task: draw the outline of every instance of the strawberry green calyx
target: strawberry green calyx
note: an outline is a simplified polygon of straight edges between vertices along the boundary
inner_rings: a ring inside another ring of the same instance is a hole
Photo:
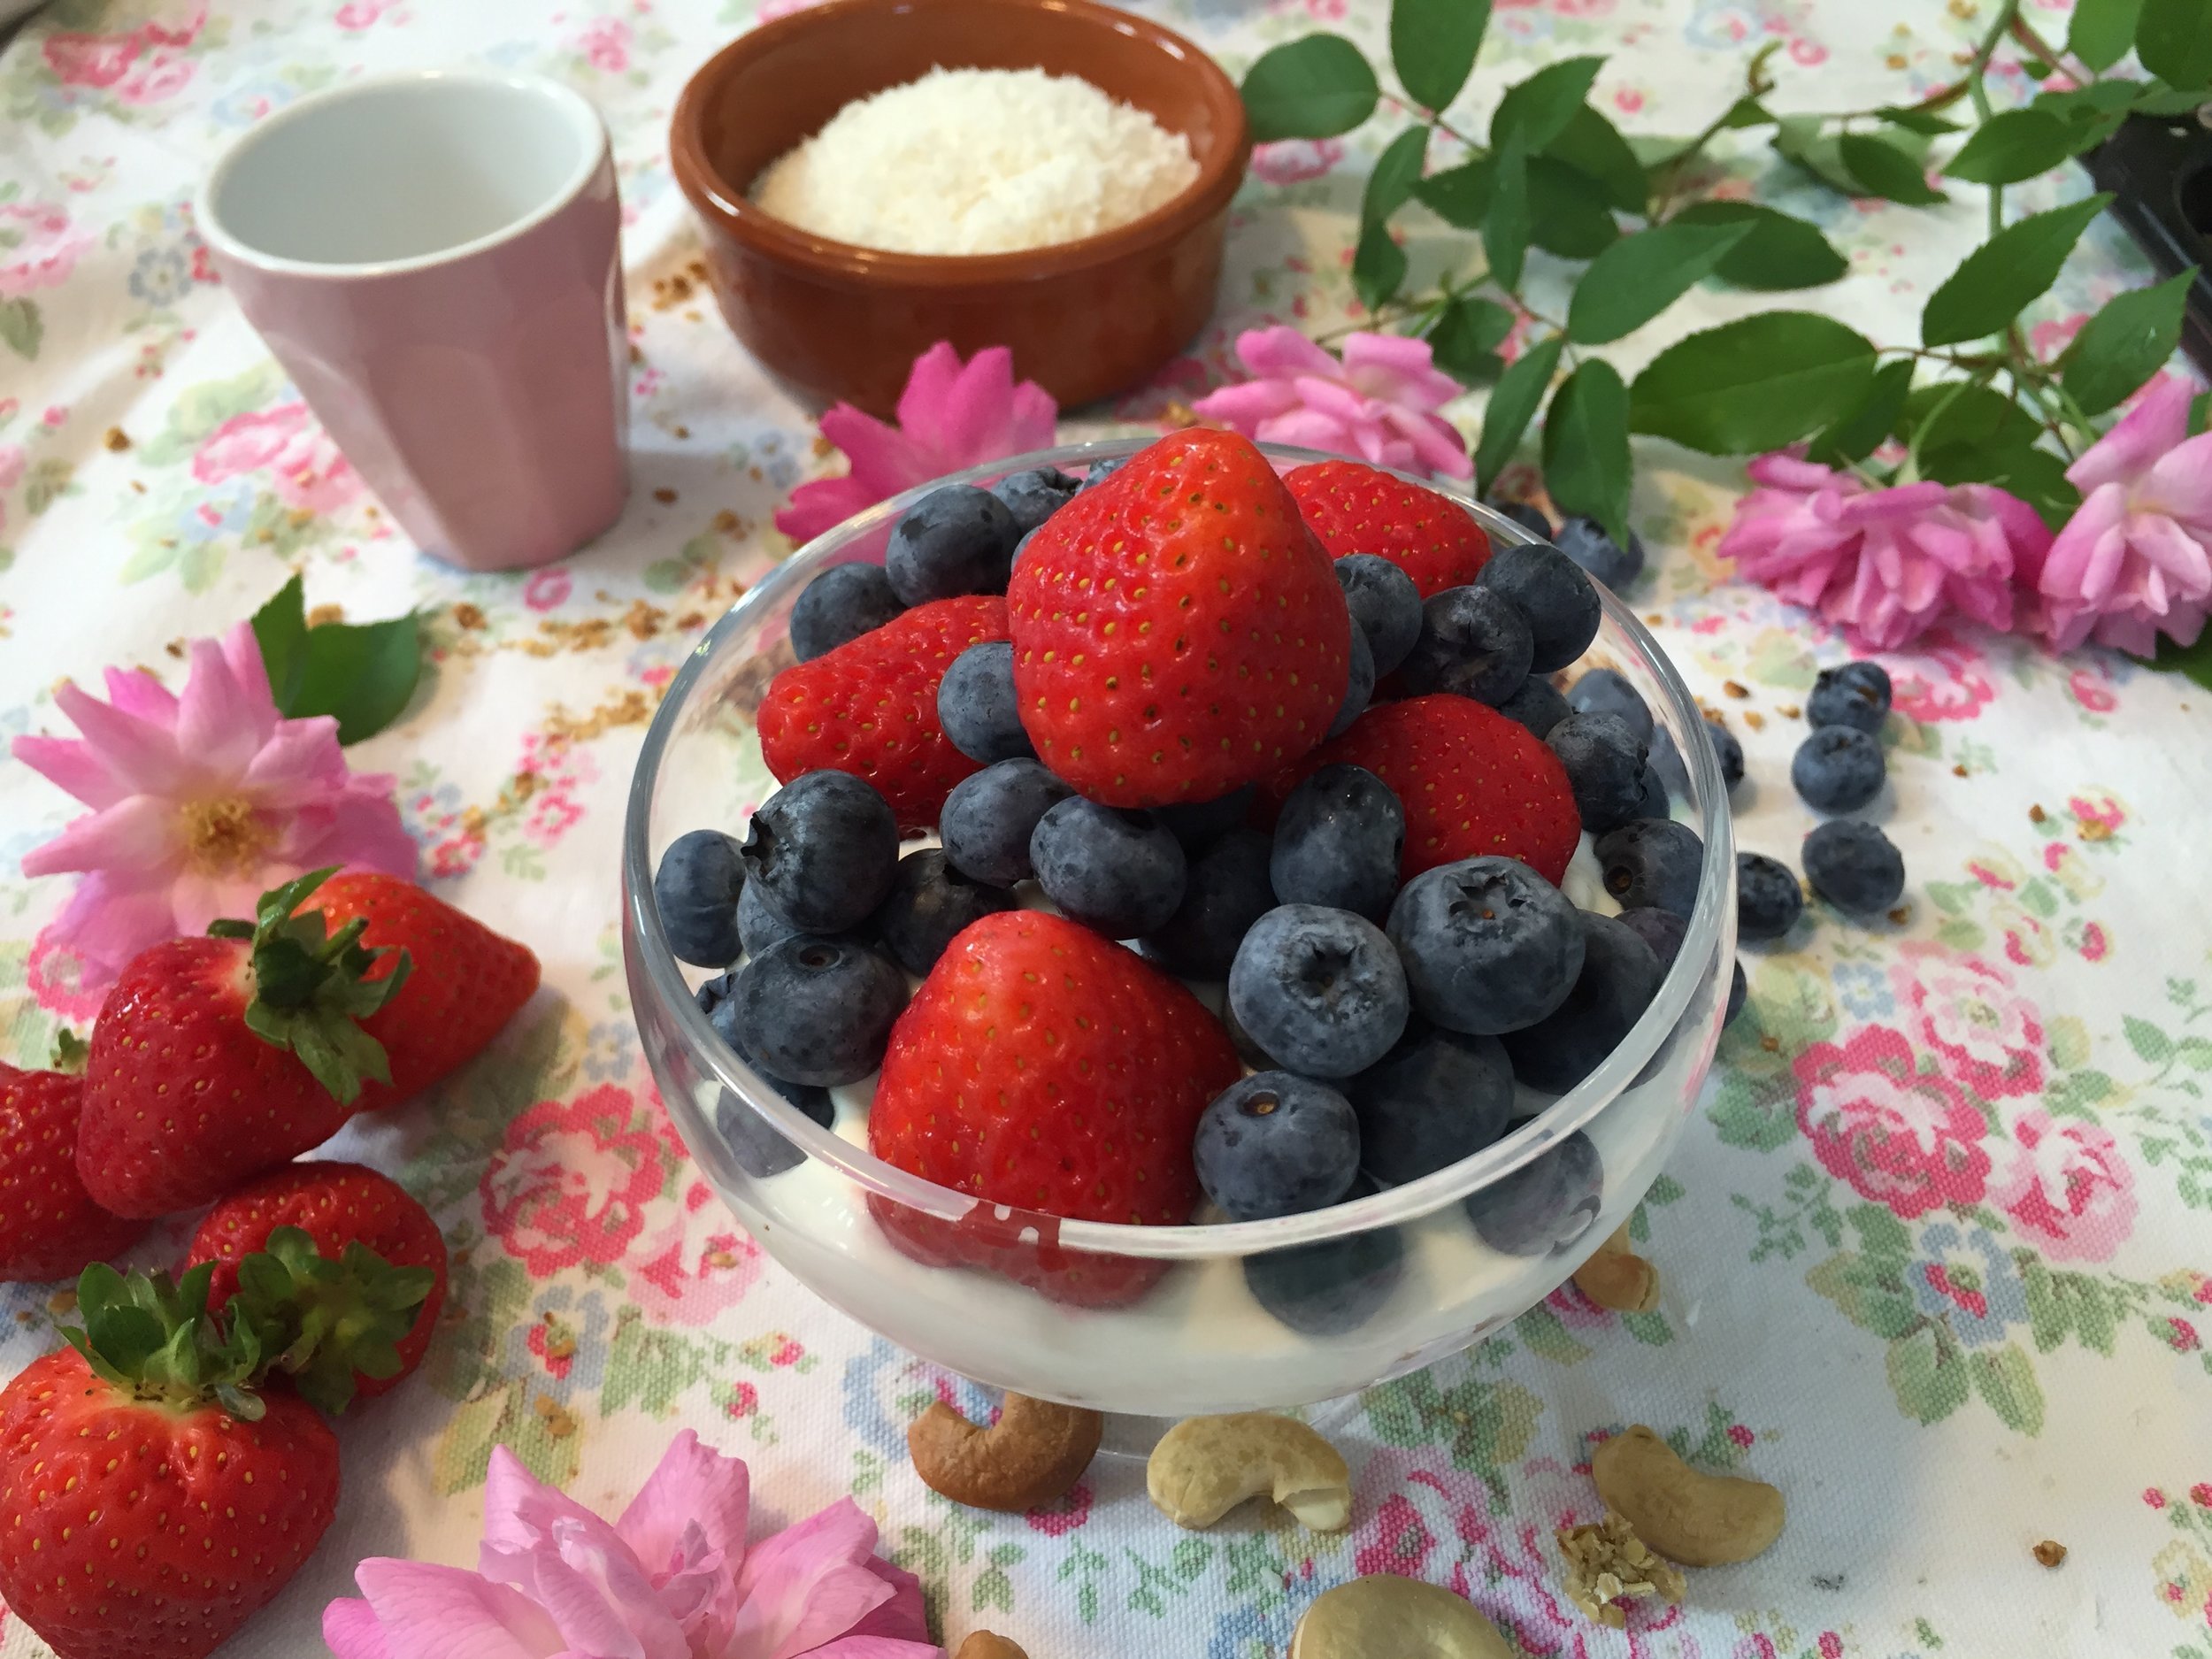
[[[280,1226],[271,1233],[262,1251],[243,1257],[237,1265],[239,1288],[227,1310],[232,1327],[257,1331],[273,1368],[289,1376],[301,1396],[331,1414],[342,1411],[355,1393],[357,1375],[381,1380],[403,1369],[397,1345],[411,1332],[437,1278],[430,1268],[396,1267],[357,1240],[349,1242],[337,1261],[320,1254],[305,1230]]]
[[[253,1389],[265,1370],[262,1333],[250,1322],[233,1319],[224,1330],[208,1315],[206,1304],[214,1264],[202,1263],[174,1282],[165,1272],[121,1274],[102,1263],[85,1268],[76,1287],[81,1325],[64,1327],[60,1333],[102,1379],[137,1399],[188,1409],[213,1402],[241,1421],[258,1421],[266,1409]]]
[[[391,1081],[387,1052],[357,1022],[379,1011],[402,987],[413,964],[405,950],[398,951],[391,973],[372,980],[365,976],[380,959],[394,952],[364,947],[359,941],[367,921],[358,917],[331,934],[322,910],[294,911],[334,872],[334,866],[303,875],[261,895],[255,922],[225,918],[210,924],[210,935],[250,941],[255,992],[246,1009],[246,1025],[262,1041],[293,1052],[337,1101],[349,1104],[359,1095],[365,1080]]]
[[[52,1048],[50,1070],[70,1075],[82,1075],[86,1070],[89,1051],[89,1046],[71,1029],[65,1026],[58,1031]]]

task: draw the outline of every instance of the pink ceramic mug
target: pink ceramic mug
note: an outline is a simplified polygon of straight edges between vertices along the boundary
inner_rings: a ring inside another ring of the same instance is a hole
[[[264,120],[221,158],[199,191],[196,216],[222,278],[348,459],[423,550],[476,571],[535,566],[565,556],[611,525],[626,499],[626,346],[616,183],[606,132],[593,107],[573,90],[538,77],[450,70],[370,76],[302,100]]]

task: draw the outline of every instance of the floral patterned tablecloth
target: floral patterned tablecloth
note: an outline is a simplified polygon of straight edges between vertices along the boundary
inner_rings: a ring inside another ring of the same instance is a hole
[[[668,108],[691,65],[754,19],[749,0],[63,0],[0,55],[0,735],[63,731],[51,689],[119,662],[177,679],[181,639],[220,632],[300,571],[309,602],[362,620],[420,608],[433,661],[407,718],[354,752],[355,765],[391,771],[434,888],[540,953],[546,987],[485,1060],[434,1096],[336,1143],[396,1173],[435,1210],[455,1255],[454,1296],[421,1379],[343,1425],[345,1503],[316,1561],[231,1651],[313,1654],[319,1611],[365,1554],[472,1561],[480,1487],[495,1442],[595,1506],[625,1498],[680,1425],[752,1460],[765,1525],[850,1494],[880,1521],[886,1551],[922,1575],[946,1640],[987,1624],[1047,1659],[1281,1655],[1301,1608],[1331,1582],[1386,1568],[1463,1589],[1537,1655],[2212,1655],[2212,1027],[2207,693],[2093,652],[2057,662],[2010,641],[1944,636],[1899,657],[1888,824],[1911,868],[1902,919],[1864,928],[1828,917],[1747,956],[1752,990],[1683,1143],[1636,1223],[1668,1286],[1658,1312],[1621,1317],[1564,1291],[1477,1349],[1333,1414],[1357,1474],[1351,1532],[1322,1540],[1272,1515],[1180,1534],[1147,1504],[1136,1463],[1102,1461],[1064,1504],[1021,1517],[961,1511],[921,1487],[902,1455],[903,1424],[933,1397],[985,1402],[834,1313],[784,1275],[718,1207],[668,1126],[640,1058],[618,962],[616,854],[625,784],[657,696],[696,634],[787,548],[769,518],[794,485],[820,470],[810,417],[765,382],[695,288],[695,245],[664,155]],[[257,118],[361,69],[468,60],[549,72],[593,98],[616,134],[634,311],[634,496],[618,527],[575,558],[532,574],[471,577],[425,560],[390,527],[215,281],[185,205],[208,159]],[[1939,85],[1979,25],[1962,0],[1501,0],[1466,109],[1479,119],[1505,79],[1556,54],[1609,53],[1598,90],[1630,131],[1687,131],[1720,107],[1756,43],[1785,42],[1782,107],[1862,107]],[[1797,701],[1841,645],[1715,562],[1735,471],[1655,451],[1642,457],[1633,517],[1655,557],[1634,600],[1749,752],[1741,842],[1792,858],[1809,820],[1785,782]],[[1788,1493],[1788,1531],[1755,1563],[1693,1575],[1689,1604],[1601,1631],[1564,1599],[1551,1529],[1594,1514],[1590,1435],[1647,1421],[1713,1467],[1752,1469]],[[1151,388],[1064,423],[1070,436],[1140,428],[1222,377],[1234,330],[1268,317],[1328,327],[1348,318],[1359,138],[1263,150],[1238,210],[1217,321]],[[1855,272],[1816,301],[1878,339],[1907,340],[1923,296],[1971,242],[1978,202],[1931,213],[1840,200],[1738,150],[1725,186],[1819,218]],[[46,934],[65,884],[22,880],[16,860],[75,810],[22,765],[0,761],[0,1056],[32,1064],[97,1007]],[[1385,10],[1370,0],[1153,0],[1238,73],[1264,46],[1326,21],[1383,56]],[[2143,266],[2106,225],[2034,325],[2059,337]],[[45,1348],[65,1302],[19,1287],[1,1302],[0,1374]],[[1752,301],[1701,291],[1624,346],[1625,364]],[[1409,238],[1417,276],[1446,256],[1442,231]],[[2055,178],[2021,193],[2041,205],[2082,187]],[[0,1654],[46,1651],[9,1622]],[[2030,1550],[2047,1537],[2071,1552],[2048,1569]]]

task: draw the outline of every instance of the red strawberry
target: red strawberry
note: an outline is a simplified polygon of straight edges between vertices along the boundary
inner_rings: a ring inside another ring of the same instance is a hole
[[[1242,1070],[1224,1028],[1184,987],[1115,943],[1050,913],[1020,909],[984,917],[957,935],[895,1025],[868,1121],[872,1150],[895,1165],[956,1191],[1033,1214],[1002,1223],[981,1205],[958,1227],[885,1203],[875,1210],[894,1240],[926,1261],[987,1266],[1065,1301],[1098,1304],[1125,1301],[1157,1279],[1161,1264],[1131,1258],[1071,1256],[1056,1248],[1049,1217],[1158,1226],[1186,1222],[1201,1197],[1190,1149],[1198,1117]]]
[[[1472,518],[1450,499],[1356,461],[1332,460],[1305,465],[1289,472],[1283,480],[1308,523],[1334,558],[1362,552],[1386,557],[1410,574],[1423,597],[1472,580],[1492,553],[1487,536]]]
[[[348,872],[329,879],[313,896],[333,930],[357,919],[366,921],[360,943],[387,952],[365,976],[374,985],[403,954],[413,965],[405,983],[380,1010],[361,1019],[361,1030],[382,1046],[389,1062],[390,1083],[367,1082],[358,1102],[363,1110],[390,1105],[438,1082],[479,1054],[536,991],[541,964],[529,949],[495,932],[410,882],[377,872]]]
[[[1349,673],[1349,616],[1328,557],[1303,525],[1282,481],[1251,442],[1232,433],[1194,428],[1171,435],[1137,455],[1108,482],[1077,497],[1031,536],[1007,597],[1021,718],[1042,762],[1083,795],[1109,806],[1147,807],[1215,799],[1295,759],[1319,741],[1343,701]]]
[[[448,1252],[428,1211],[394,1180],[373,1170],[343,1162],[317,1161],[289,1164],[230,1194],[205,1217],[189,1244],[185,1266],[214,1263],[211,1302],[220,1307],[242,1289],[241,1261],[265,1251],[286,1270],[272,1277],[265,1267],[243,1286],[249,1306],[265,1321],[270,1302],[281,1297],[307,1310],[309,1321],[347,1333],[350,1346],[342,1352],[320,1348],[317,1373],[299,1377],[301,1391],[317,1404],[341,1406],[356,1393],[365,1399],[388,1391],[417,1367],[431,1340],[447,1290]]]
[[[1375,772],[1399,795],[1407,818],[1401,873],[1405,879],[1440,864],[1475,856],[1500,855],[1519,858],[1555,885],[1561,880],[1578,842],[1581,826],[1564,769],[1550,748],[1518,723],[1468,697],[1440,694],[1372,707],[1339,737],[1270,782],[1266,792],[1275,807],[1302,779],[1325,764],[1349,763]]]
[[[74,1159],[85,1079],[60,1071],[23,1071],[0,1064],[0,1282],[73,1279],[88,1263],[112,1258],[146,1233],[147,1222],[114,1216],[94,1202],[78,1173]]]
[[[757,717],[763,753],[772,772],[783,783],[810,771],[832,768],[858,775],[875,786],[893,807],[902,830],[913,833],[934,826],[949,789],[980,767],[946,739],[936,713],[937,689],[947,667],[970,644],[1008,638],[1006,601],[995,595],[970,595],[926,603],[809,662],[784,669],[772,680]]]
[[[251,1393],[259,1343],[236,1328],[218,1339],[204,1315],[205,1271],[178,1286],[92,1267],[79,1282],[85,1329],[65,1332],[74,1346],[33,1361],[0,1394],[0,1599],[65,1659],[204,1659],[276,1594],[315,1549],[335,1511],[340,1480],[337,1440],[316,1411],[301,1399]]]
[[[320,911],[292,912],[330,873],[318,871],[262,896],[257,923],[217,921],[209,937],[171,940],[135,957],[109,992],[92,1035],[77,1145],[77,1169],[94,1201],[121,1217],[152,1217],[210,1203],[257,1172],[287,1162],[327,1140],[357,1109],[365,1080],[389,1078],[384,1049],[359,1025],[407,981],[406,964],[367,979],[378,958],[359,944],[357,921],[327,937]]]

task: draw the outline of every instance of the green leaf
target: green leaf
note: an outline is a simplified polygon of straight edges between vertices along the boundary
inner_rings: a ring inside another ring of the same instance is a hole
[[[1956,344],[2002,333],[2027,304],[2048,290],[2079,236],[2112,198],[2101,193],[2062,208],[2028,217],[2004,229],[1972,253],[1932,293],[1922,316],[1923,343],[1930,347]]]
[[[1919,161],[1887,140],[1863,134],[1845,133],[1838,138],[1838,154],[1844,168],[1863,188],[1864,193],[1909,205],[1931,205],[1948,199],[1926,183]]]
[[[2067,35],[2067,49],[2090,68],[2101,73],[2119,61],[2133,43],[2143,0],[2076,0]]]
[[[0,342],[4,342],[17,355],[27,360],[36,359],[43,336],[43,321],[39,307],[26,296],[0,301]]]
[[[1747,96],[1738,98],[1723,115],[1720,124],[1724,129],[1738,130],[1750,127],[1776,124],[1777,119],[1759,99]]]
[[[2085,413],[2094,415],[2116,406],[2161,367],[2177,349],[2193,271],[2185,271],[2167,281],[2116,296],[2083,326],[2066,352],[2062,366],[2063,388]]]
[[[302,674],[307,630],[304,610],[303,579],[296,572],[252,617],[250,625],[262,656],[265,670],[280,712],[289,712],[289,700]]]
[[[1494,350],[1510,334],[1515,313],[1487,299],[1462,296],[1449,301],[1426,335],[1436,365],[1464,380],[1495,377],[1502,366]]]
[[[1272,49],[1262,56],[1246,74],[1241,90],[1255,141],[1263,142],[1291,138],[1322,138],[1338,135],[1358,127],[1373,112],[1380,95],[1375,74],[1356,46],[1340,35],[1320,32]]]
[[[2136,51],[2144,67],[2178,90],[2193,90],[2212,83],[2212,0],[2143,0],[2135,38]]]
[[[1923,386],[1911,392],[1898,424],[1898,434],[1926,451],[1958,446],[2015,447],[2032,442],[2041,429],[2035,419],[2013,401],[1981,384],[1949,380]]]
[[[1351,274],[1355,289],[1361,301],[1371,311],[1378,311],[1398,292],[1408,273],[1408,259],[1383,224],[1375,221],[1363,227],[1356,248]]]
[[[301,579],[296,575],[252,618],[277,709],[288,718],[335,717],[341,745],[355,743],[386,728],[403,713],[418,683],[421,659],[419,625],[414,614],[366,626],[329,622],[312,628],[306,626]]]
[[[1861,185],[1841,163],[1836,135],[1823,134],[1821,119],[1813,116],[1795,116],[1779,119],[1771,143],[1776,151],[1847,196],[1861,194]]]
[[[1689,336],[1662,353],[1637,377],[1631,397],[1631,428],[1712,454],[1747,454],[1772,449],[1816,430],[1859,405],[1877,363],[1874,345],[1844,325],[1819,313],[1778,311],[1755,315]]]
[[[1474,456],[1479,491],[1486,493],[1517,449],[1522,435],[1545,397],[1565,344],[1563,336],[1553,335],[1529,345],[1502,375],[1489,397]]]
[[[1490,132],[1492,146],[1502,150],[1509,135],[1517,135],[1525,151],[1541,151],[1561,137],[1574,118],[1575,110],[1583,106],[1603,58],[1582,57],[1553,63],[1507,90],[1492,119]]]
[[[1526,161],[1520,136],[1511,134],[1494,154],[1495,171],[1489,209],[1484,223],[1484,242],[1493,280],[1509,294],[1519,287],[1530,231]]]
[[[1487,216],[1492,195],[1495,165],[1486,157],[1458,167],[1431,175],[1414,185],[1413,196],[1455,228],[1479,230]]]
[[[1390,42],[1393,64],[1400,81],[1417,102],[1429,109],[1440,111],[1459,95],[1471,72],[1489,17],[1490,0],[1394,0],[1390,15]]]
[[[1613,207],[1626,212],[1642,212],[1647,202],[1647,182],[1645,170],[1621,134],[1601,112],[1586,103],[1576,109],[1561,132],[1541,149],[1543,154],[1571,166],[1602,185]]]
[[[1886,106],[1875,111],[1876,114],[1885,122],[1915,134],[1933,137],[1959,130],[1958,124],[1930,111],[1901,106]]]
[[[1816,434],[1809,445],[1807,458],[1821,465],[1839,466],[1866,458],[1890,435],[1906,405],[1912,383],[1914,365],[1910,359],[1901,359],[1882,365],[1874,375],[1858,405]]]
[[[2033,178],[2056,166],[2074,153],[2074,128],[2047,111],[2027,108],[2001,111],[1974,132],[1944,170],[1947,176],[1987,185],[2010,184]]]
[[[2039,1435],[2044,1421],[2045,1402],[2028,1356],[2016,1344],[2008,1343],[1997,1349],[1970,1355],[1969,1367],[1976,1391],[2009,1428],[2030,1436]]]
[[[2156,1064],[2166,1061],[2174,1052],[2173,1041],[2159,1027],[2137,1017],[2123,1016],[2123,1031],[2127,1041],[2138,1056],[2148,1064]]]
[[[1414,186],[1421,180],[1428,132],[1425,127],[1414,127],[1399,134],[1381,153],[1369,176],[1363,194],[1362,219],[1363,227],[1382,223],[1410,197]]]
[[[1551,400],[1543,431],[1544,476],[1548,492],[1563,513],[1595,518],[1618,543],[1627,541],[1631,468],[1628,431],[1629,394],[1617,372],[1601,357],[1587,357],[1560,386]]]
[[[1548,157],[1537,156],[1527,163],[1532,241],[1548,251],[1566,258],[1590,259],[1615,242],[1619,233],[1602,185],[1572,166]]]
[[[1686,224],[1671,222],[1623,239],[1597,257],[1572,293],[1567,319],[1568,336],[1578,343],[1594,344],[1615,341],[1653,319],[1702,278],[1711,273],[1726,252],[1747,237],[1752,228],[1748,223]]]
[[[1710,226],[1745,223],[1750,229],[1743,240],[1726,250],[1715,268],[1715,274],[1732,286],[1763,291],[1781,291],[1821,286],[1841,278],[1848,271],[1848,261],[1827,242],[1818,228],[1808,221],[1751,203],[1709,201],[1694,204],[1674,214],[1668,223]]]
[[[1924,1325],[1908,1337],[1890,1343],[1885,1365],[1893,1394],[1905,1414],[1925,1425],[1939,1421],[1965,1403],[1970,1391],[1962,1356],[1955,1340],[1934,1325]]]
[[[2159,636],[2155,653],[2150,660],[2153,666],[2163,672],[2177,672],[2212,689],[2212,629],[2207,629],[2193,645],[2183,648],[2164,634]]]

